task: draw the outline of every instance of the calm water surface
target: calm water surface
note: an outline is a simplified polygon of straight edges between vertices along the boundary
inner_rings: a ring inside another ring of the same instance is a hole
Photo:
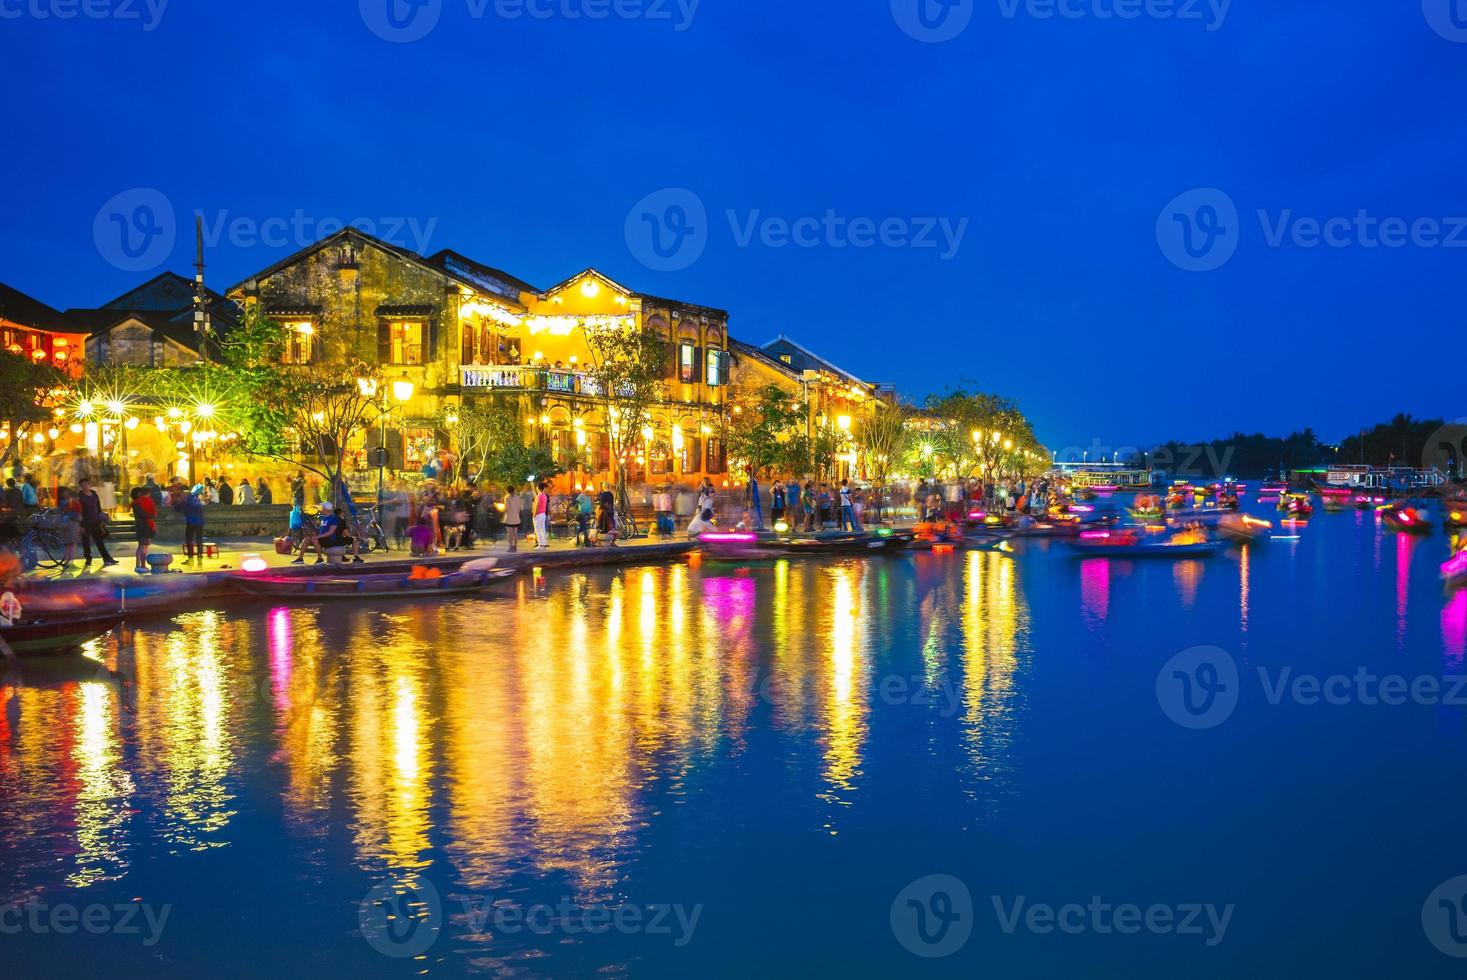
[[[1462,962],[1437,951],[1423,926],[1423,904],[1438,885],[1467,871],[1467,708],[1425,696],[1381,705],[1336,682],[1334,704],[1292,693],[1297,678],[1391,674],[1440,681],[1463,672],[1467,592],[1445,597],[1435,578],[1448,539],[1383,535],[1372,513],[1319,514],[1298,540],[1235,550],[1202,563],[1076,560],[1060,544],[1020,543],[1012,554],[977,552],[846,561],[635,568],[527,580],[515,600],[306,608],[243,605],[145,621],[89,651],[121,678],[39,664],[0,686],[0,852],[0,943],[7,976],[336,975],[1160,977],[1461,975]],[[105,929],[57,928],[56,909],[91,907]],[[1153,920],[1123,932],[1108,909],[1128,902]],[[1180,661],[1196,689],[1184,692],[1169,660],[1199,644],[1220,649]]]

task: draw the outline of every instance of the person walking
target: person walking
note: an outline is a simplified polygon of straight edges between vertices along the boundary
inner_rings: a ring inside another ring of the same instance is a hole
[[[148,573],[147,555],[152,541],[156,535],[156,522],[157,510],[151,493],[144,487],[135,487],[130,491],[132,516],[134,521],[135,533],[138,542],[135,552],[135,573]]]
[[[503,522],[505,527],[509,552],[516,552],[523,516],[522,497],[511,488],[507,489]]]
[[[549,545],[548,526],[550,499],[547,489],[547,484],[543,483],[538,484],[538,489],[533,502],[533,522],[537,545],[536,550],[547,550]]]
[[[92,558],[92,546],[94,542],[105,567],[118,564],[108,551],[104,542],[108,532],[106,526],[106,517],[102,509],[99,496],[93,488],[90,478],[86,478],[81,481],[79,494],[77,498],[81,515],[82,544],[84,551],[84,565],[90,565]]]

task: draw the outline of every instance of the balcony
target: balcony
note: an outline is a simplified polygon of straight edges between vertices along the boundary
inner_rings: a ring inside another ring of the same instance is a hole
[[[593,380],[580,372],[523,366],[503,365],[463,365],[459,367],[460,385],[465,390],[543,391],[559,394],[596,396],[598,390]]]

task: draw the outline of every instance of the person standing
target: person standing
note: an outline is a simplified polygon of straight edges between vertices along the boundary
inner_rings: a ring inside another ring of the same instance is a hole
[[[574,499],[576,527],[577,525],[576,543],[577,547],[591,547],[589,529],[594,507],[594,503],[588,492],[582,488]]]
[[[184,547],[186,560],[191,560],[196,557],[201,560],[204,556],[203,544],[205,515],[204,504],[206,489],[202,484],[197,484],[180,500],[175,502],[174,507],[183,517],[185,522],[185,534]]]
[[[842,480],[839,492],[843,528],[855,531],[863,531],[855,509],[855,502],[849,480]]]
[[[304,508],[305,504],[306,490],[306,478],[303,470],[298,470],[297,475],[291,480],[290,487],[293,507]]]
[[[811,533],[815,528],[816,509],[817,501],[813,481],[807,481],[801,493],[801,504],[804,515],[804,530]]]
[[[771,488],[771,516],[776,526],[784,520],[786,510],[787,490],[782,480],[776,478]]]
[[[762,495],[755,471],[751,466],[748,471],[749,482],[748,487],[749,501],[753,516],[753,526],[755,530],[764,530],[764,525],[762,503]]]
[[[606,540],[615,547],[615,498],[608,484],[603,481],[597,502],[599,512],[597,521],[598,537]]]
[[[143,488],[151,497],[154,503],[155,508],[155,512],[161,509],[164,503],[164,493],[162,488],[154,479],[152,474],[147,474]]]
[[[533,521],[537,544],[536,550],[547,550],[549,542],[548,531],[548,524],[550,501],[546,484],[542,482],[538,486],[533,505]]]
[[[523,521],[522,497],[512,487],[507,490],[504,505],[504,523],[509,552],[516,552],[519,534]]]
[[[130,490],[132,515],[138,544],[135,553],[135,572],[148,573],[147,555],[152,541],[156,534],[156,522],[157,510],[151,493],[144,487],[136,487]]]
[[[105,545],[105,539],[107,535],[106,518],[101,506],[100,498],[93,488],[89,477],[81,481],[78,499],[81,515],[82,542],[84,551],[84,565],[90,565],[92,558],[92,544],[95,543],[105,568],[119,563],[112,558]]]
[[[23,479],[21,484],[22,500],[23,507],[30,508],[35,508],[39,506],[39,497],[37,477],[33,474],[27,474]]]

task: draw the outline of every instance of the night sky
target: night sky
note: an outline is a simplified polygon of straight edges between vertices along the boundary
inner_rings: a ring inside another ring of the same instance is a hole
[[[190,273],[193,211],[210,224],[209,283],[223,289],[353,218],[416,251],[452,248],[546,288],[591,264],[634,289],[730,309],[735,336],[760,344],[783,332],[869,380],[893,382],[914,399],[965,378],[1020,401],[1048,446],[1123,446],[1306,426],[1334,439],[1400,411],[1447,418],[1467,414],[1461,378],[1467,217],[1467,0],[945,0],[853,0],[527,0],[462,0],[254,0],[250,3],[124,0],[0,0],[0,48],[8,81],[0,279],[59,308],[96,305],[166,268]],[[1339,219],[1325,245],[1307,219]]]

